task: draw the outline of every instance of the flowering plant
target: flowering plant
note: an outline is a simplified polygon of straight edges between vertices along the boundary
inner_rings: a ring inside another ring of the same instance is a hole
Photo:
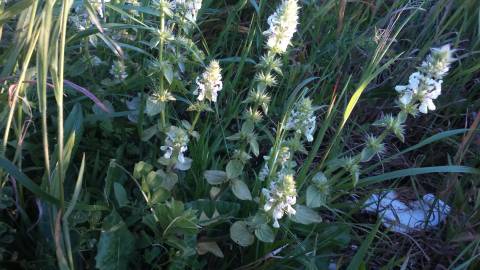
[[[478,11],[469,22],[470,2],[450,17],[453,7],[437,12],[443,3],[433,5],[403,1],[370,3],[365,10],[361,1],[307,1],[291,0],[263,1],[135,0],[0,1],[0,52],[3,56],[0,66],[0,188],[0,259],[10,268],[109,269],[255,269],[259,268],[326,269],[359,269],[367,266],[367,259],[387,250],[372,248],[386,243],[385,235],[437,229],[455,210],[447,204],[450,188],[459,189],[458,173],[480,174],[476,168],[460,165],[465,155],[474,156],[467,150],[479,121],[475,120],[455,154],[446,157],[450,165],[436,166],[443,154],[422,154],[412,162],[406,153],[466,132],[465,128],[440,132],[411,146],[429,131],[423,122],[438,125],[438,119],[469,123],[470,113],[454,119],[437,117],[450,110],[441,94],[460,95],[459,91],[447,91],[452,85],[467,88],[477,84],[473,76],[480,66],[454,49],[476,38],[475,34],[460,43],[439,32],[426,39],[425,33],[449,28],[462,17],[460,30],[477,23]],[[417,177],[411,186],[404,178],[429,173],[455,173],[447,182],[440,205],[429,185],[427,195],[401,197],[403,188],[417,189]],[[422,252],[406,251],[367,267],[428,268],[408,265]],[[443,15],[433,20],[443,26],[432,29],[426,16],[418,35],[406,33],[417,15],[428,8],[427,16]],[[396,180],[402,188],[387,192],[386,180]],[[468,206],[479,197],[471,193],[461,194]],[[468,245],[458,255],[461,259],[470,247],[476,252],[476,245]],[[375,227],[370,215],[381,214]],[[425,216],[427,206],[432,209],[433,217]],[[468,62],[467,73],[458,68]],[[396,221],[395,206],[402,211]],[[434,209],[441,205],[449,211]],[[459,259],[452,259],[452,269]]]

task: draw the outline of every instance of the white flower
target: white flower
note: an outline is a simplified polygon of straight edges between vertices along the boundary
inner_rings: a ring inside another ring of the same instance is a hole
[[[433,101],[441,95],[441,86],[443,82],[442,78],[444,77],[449,70],[450,64],[455,60],[453,57],[453,51],[450,47],[450,45],[446,45],[439,48],[433,48],[430,54],[422,64],[418,71],[411,74],[409,78],[409,85],[396,85],[395,90],[400,94],[399,103],[405,108],[419,105],[418,106],[418,111],[425,114],[436,109],[436,107]]]
[[[118,81],[122,81],[126,79],[128,77],[128,73],[126,71],[125,65],[120,61],[115,61],[112,65],[110,70],[110,74]]]
[[[454,50],[451,49],[451,45],[447,44],[439,48],[431,48],[431,54],[427,56],[426,60],[422,63],[421,68],[424,72],[434,78],[439,79],[443,78],[447,73],[449,71],[450,65],[455,59],[453,55]]]
[[[298,19],[298,12],[299,8],[297,0],[283,0],[279,7],[277,9],[268,19],[268,23],[270,28],[263,34],[267,36],[267,47],[271,50],[276,53],[281,54],[285,52],[293,36],[297,29]]]
[[[195,95],[198,95],[197,100],[202,101],[205,99],[215,102],[217,101],[217,92],[221,91],[223,86],[222,80],[221,69],[217,60],[213,60],[206,69],[204,73],[200,76],[196,78],[197,89],[194,92]]]
[[[186,157],[184,153],[188,150],[188,146],[189,138],[187,132],[183,129],[175,126],[171,126],[166,134],[165,145],[160,148],[163,151],[165,151],[163,158],[168,160],[172,160],[176,168],[180,170],[189,170],[192,160]]]
[[[292,174],[285,174],[280,177],[274,181],[271,182],[269,189],[262,189],[262,192],[265,197],[266,201],[263,207],[264,211],[271,213],[273,222],[273,227],[278,228],[279,226],[278,220],[282,218],[286,214],[290,216],[295,214],[296,212],[293,207],[296,203],[296,198],[297,194],[294,179]]]
[[[261,170],[260,171],[258,176],[260,181],[264,181],[268,175],[269,173],[269,169],[268,164],[266,161],[265,163]]]
[[[288,147],[284,146],[277,151],[274,168],[275,166],[276,169],[268,188],[263,188],[262,193],[265,198],[265,203],[263,206],[263,210],[271,215],[274,227],[278,228],[279,226],[278,220],[282,218],[284,214],[291,215],[295,215],[295,210],[292,206],[296,203],[296,197],[297,195],[293,176],[295,172],[293,169],[297,163],[291,160],[291,151]],[[262,182],[270,173],[270,169],[267,162],[272,159],[274,152],[273,152],[268,156],[264,156],[265,164],[258,175]]]
[[[202,5],[202,0],[174,0],[172,3],[172,9],[179,13],[182,16],[191,22],[195,22],[197,18],[198,13]]]
[[[294,130],[298,133],[305,136],[308,142],[312,142],[316,126],[316,118],[314,114],[314,109],[309,98],[304,98],[297,104],[291,113],[287,121],[285,129],[290,130]]]

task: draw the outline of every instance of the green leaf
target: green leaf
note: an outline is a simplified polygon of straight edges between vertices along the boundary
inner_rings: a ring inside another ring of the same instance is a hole
[[[123,207],[128,205],[129,201],[127,195],[127,193],[123,186],[119,183],[115,182],[114,185],[114,192],[116,200],[120,207]]]
[[[150,202],[153,204],[164,202],[170,197],[170,192],[164,188],[162,187],[158,187],[153,193],[151,199],[150,197]]]
[[[241,161],[234,159],[235,160],[230,160],[226,167],[226,172],[228,179],[233,179],[241,175],[243,170],[244,165],[243,164]]]
[[[159,170],[158,169],[157,174],[161,175],[162,181],[161,186],[162,184],[162,187],[169,191],[171,191],[174,187],[178,181],[178,175],[172,172],[166,173],[162,171],[164,170]]]
[[[108,168],[107,173],[105,180],[104,192],[105,196],[106,199],[109,200],[112,187],[113,183],[116,182],[122,182],[123,178],[124,176],[125,178],[124,172],[116,165],[115,160],[111,160]]]
[[[251,121],[247,121],[243,123],[241,130],[242,133],[249,134],[253,134],[254,127],[254,123]]]
[[[59,200],[51,195],[42,190],[36,183],[31,180],[16,167],[13,163],[6,159],[0,156],[0,167],[2,168],[9,174],[16,179],[16,181],[36,195],[39,198],[47,202],[49,202],[55,205],[59,205]]]
[[[4,10],[0,13],[0,24],[2,24],[7,20],[19,14],[24,10],[30,7],[35,0],[19,0],[21,1],[16,1],[13,5],[8,8]]]
[[[64,150],[64,174],[68,168],[71,157],[78,145],[82,137],[83,131],[83,123],[84,119],[82,110],[81,105],[77,103],[72,109],[64,123],[64,143],[65,141]],[[54,149],[54,153],[51,157],[50,164],[57,164],[58,160],[58,154],[59,148],[57,143]],[[55,166],[55,174],[57,168]]]
[[[162,71],[165,78],[168,82],[170,84],[172,83],[173,79],[173,74],[174,76],[172,65],[170,63],[164,62],[162,66]]]
[[[255,230],[255,234],[257,238],[258,239],[263,242],[272,243],[274,242],[275,237],[274,233],[270,226],[266,224],[262,224],[256,229]]]
[[[148,175],[153,169],[153,166],[148,163],[141,161],[135,164],[134,172],[133,174],[134,178],[139,179],[143,177]]]
[[[239,132],[237,133],[236,133],[230,136],[226,137],[227,140],[231,140],[233,141],[240,140],[241,136],[241,133]]]
[[[204,172],[204,176],[208,183],[212,185],[219,185],[227,181],[228,180],[226,172],[217,170],[208,170]]]
[[[235,221],[230,228],[230,236],[233,241],[239,245],[245,247],[251,245],[254,241],[254,237],[252,233],[248,230],[247,225],[244,221]]]
[[[97,255],[95,256],[96,268],[103,270],[117,270],[130,269],[128,264],[134,250],[135,243],[133,235],[128,230],[126,225],[119,215],[114,210],[110,215],[105,218],[102,228],[102,232],[100,238],[97,249]]]
[[[252,196],[248,187],[244,181],[240,180],[232,180],[232,190],[234,194],[238,199],[243,200],[252,200]]]
[[[361,265],[365,262],[363,262],[363,258],[367,255],[368,249],[372,242],[380,226],[382,223],[380,218],[377,223],[373,229],[370,232],[366,238],[362,243],[360,247],[350,262],[350,263],[347,268],[347,270],[354,270],[361,269]]]
[[[407,153],[413,151],[422,147],[433,143],[447,138],[461,134],[463,134],[469,131],[469,129],[454,129],[456,130],[451,130],[438,133],[424,140],[417,144],[407,148],[395,154],[388,157],[385,157],[382,161],[375,164],[362,171],[363,175],[364,174],[373,170],[374,168],[386,163],[387,162]],[[480,130],[476,130],[477,132],[480,131]]]
[[[322,194],[314,184],[308,186],[306,193],[306,203],[308,207],[312,208],[316,208],[321,206],[325,204],[326,198],[325,194]]]
[[[388,180],[400,178],[408,176],[412,176],[421,174],[438,173],[466,173],[480,175],[480,170],[473,168],[465,166],[457,166],[451,165],[453,166],[440,166],[417,168],[412,168],[394,171],[394,172],[385,173],[380,175],[369,177],[364,178],[360,180],[358,186],[363,187],[372,184],[377,183]]]
[[[144,130],[142,136],[141,140],[145,142],[149,141],[151,138],[160,132],[159,125],[157,124],[154,125]]]
[[[185,209],[184,204],[180,201],[171,200],[163,204],[159,204],[155,206],[155,210],[158,217],[162,217],[158,221],[163,229],[163,236],[178,236],[179,234],[188,235],[195,235],[199,227],[197,224],[198,222],[195,211],[191,209]]]
[[[249,1],[252,6],[255,10],[255,11],[258,15],[260,13],[260,9],[256,1],[252,0]]]
[[[209,252],[216,256],[217,257],[222,258],[225,256],[216,242],[198,242],[197,245],[197,251],[199,255],[203,255]]]
[[[151,117],[159,114],[165,107],[165,103],[154,100],[150,99],[152,98],[147,98],[146,102],[145,111],[146,114]]]
[[[82,158],[82,160],[77,179],[73,195],[69,205],[63,217],[64,220],[68,220],[68,218],[75,208],[77,202],[79,197],[83,181],[85,168],[85,153]]]
[[[321,217],[317,212],[308,207],[301,205],[296,205],[295,208],[296,212],[295,215],[291,216],[291,220],[295,221],[294,222],[302,224],[307,225],[314,223],[318,223],[322,222],[322,218]]]
[[[231,202],[221,201],[215,201],[203,199],[198,200],[187,203],[187,208],[191,208],[195,209],[200,213],[204,212],[209,218],[214,217],[214,215],[219,215],[225,218],[238,215],[240,208],[240,204]]]
[[[361,162],[367,162],[371,160],[377,153],[378,152],[374,149],[370,147],[366,147],[361,151],[360,158]]]
[[[259,154],[259,145],[257,140],[255,136],[252,136],[252,137],[249,141],[250,148],[253,154],[257,157]]]

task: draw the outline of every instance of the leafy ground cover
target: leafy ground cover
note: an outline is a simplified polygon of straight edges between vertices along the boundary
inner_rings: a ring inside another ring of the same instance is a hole
[[[57,1],[16,0],[0,2],[0,266],[6,269],[475,269],[479,267],[480,176],[479,95],[480,5],[474,0],[407,1],[285,0],[169,1],[165,0]],[[441,221],[433,227],[426,222],[402,229],[398,211],[365,211],[369,198],[393,190],[398,201],[411,206],[426,196],[435,199],[420,220]],[[437,202],[448,204],[448,214],[441,218]]]

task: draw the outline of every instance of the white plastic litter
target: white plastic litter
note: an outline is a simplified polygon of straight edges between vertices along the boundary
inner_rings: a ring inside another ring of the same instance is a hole
[[[372,194],[370,198],[365,202],[363,211],[375,213],[382,217],[383,223],[384,226],[395,232],[402,233],[406,233],[416,231],[433,229],[446,219],[451,210],[450,206],[445,203],[440,199],[436,199],[433,194],[427,194],[423,196],[422,200],[414,201],[407,204],[397,199],[397,193],[394,191],[387,191],[377,194]]]

